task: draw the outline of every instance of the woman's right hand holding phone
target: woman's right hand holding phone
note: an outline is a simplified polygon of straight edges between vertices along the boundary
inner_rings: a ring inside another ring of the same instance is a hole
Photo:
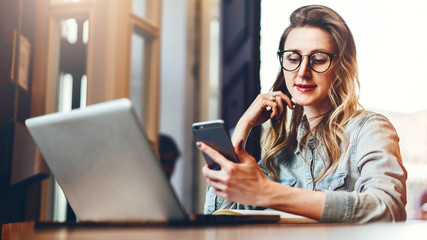
[[[259,94],[239,120],[234,131],[232,138],[232,142],[235,147],[240,139],[246,139],[248,136],[252,128],[258,126],[262,124],[269,119],[276,117],[277,118],[281,117],[286,108],[285,106],[288,105],[290,109],[293,109],[292,102],[290,98],[281,91],[274,91],[274,92]]]

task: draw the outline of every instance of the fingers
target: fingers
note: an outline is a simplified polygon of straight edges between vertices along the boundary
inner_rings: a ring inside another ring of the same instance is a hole
[[[221,167],[221,169],[224,168],[229,168],[232,163],[231,161],[227,159],[221,154],[219,152],[212,148],[208,145],[202,142],[197,142],[196,145],[199,149],[199,150],[203,152],[207,155]]]
[[[207,181],[218,181],[219,179],[218,172],[220,171],[210,169],[207,164],[204,167],[203,165],[202,172],[203,176],[209,180]]]
[[[282,116],[283,112],[286,110],[285,103],[293,110],[291,99],[282,92],[280,91],[275,91],[270,93],[259,94],[242,116],[239,120],[240,125],[244,125],[244,133],[247,133],[245,129],[249,130],[256,126],[258,126],[262,124],[269,119],[274,117],[278,118]]]
[[[271,99],[273,102],[273,106],[271,107],[271,111],[270,118],[276,117],[276,119],[280,117],[282,114],[284,110],[284,107],[280,96],[277,96],[273,93],[274,94],[270,96],[272,96]]]
[[[278,109],[279,109],[277,118],[281,116],[282,116],[283,113],[285,109],[285,107],[282,100],[280,96],[278,97],[277,98]]]
[[[207,184],[213,188],[214,188],[215,191],[223,191],[225,188],[224,184],[221,183],[217,181],[215,181],[211,179],[207,179]]]
[[[279,102],[278,100],[280,100],[280,102],[284,101],[286,102],[289,108],[293,110],[293,105],[291,100],[290,97],[283,93],[284,92],[279,91],[275,91],[268,94],[272,94],[276,96],[275,100],[277,101],[275,102]]]
[[[285,108],[284,103],[285,101],[289,108],[293,110],[293,107],[291,99],[281,91],[270,92],[272,93],[263,94],[262,97],[267,110],[271,110],[270,117],[271,118],[275,117],[278,118],[282,115],[285,110]]]
[[[203,174],[205,177],[208,185],[213,188],[214,194],[218,196],[218,194],[221,194],[226,188],[226,186],[222,183],[220,179],[217,179],[217,175],[219,171],[210,170],[206,164],[202,169]],[[212,175],[211,173],[212,171]]]
[[[259,181],[260,176],[262,177],[263,175],[255,159],[248,154],[244,148],[243,144],[243,140],[239,140],[235,148],[236,153],[242,162],[238,164],[231,162],[206,144],[199,142],[197,143],[197,147],[221,166],[221,170],[218,171],[209,169],[208,165],[203,165],[202,172],[207,181],[207,183],[213,190],[213,192],[216,196],[233,201],[237,201],[250,198],[254,195],[253,191],[247,191]]]
[[[267,94],[261,94],[257,97],[261,103],[260,102],[260,107],[262,110],[271,111],[269,114],[269,118],[273,118],[274,116],[278,117],[279,116],[278,112],[280,112],[280,109],[276,108],[278,107],[278,103],[276,101],[280,100],[279,99],[275,94],[269,93]]]

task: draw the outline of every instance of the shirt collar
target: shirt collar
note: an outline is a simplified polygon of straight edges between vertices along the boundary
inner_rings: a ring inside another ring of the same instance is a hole
[[[305,116],[304,116],[302,121],[301,122],[298,127],[297,138],[297,142],[299,143],[303,135],[307,133],[309,130],[308,122]],[[314,137],[310,135],[309,144],[313,144],[314,147]],[[294,154],[300,153],[300,150],[297,146],[296,149],[294,152]],[[319,140],[318,138],[317,140]]]

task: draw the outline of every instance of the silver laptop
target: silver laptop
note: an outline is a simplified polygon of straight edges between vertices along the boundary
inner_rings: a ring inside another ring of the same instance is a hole
[[[198,216],[190,216],[183,209],[149,143],[134,111],[131,102],[126,98],[88,106],[84,109],[74,110],[67,113],[55,113],[33,118],[27,120],[26,124],[54,176],[57,180],[79,221],[94,221],[98,222],[113,221],[163,222],[216,221],[213,217],[219,217],[221,221],[239,221],[236,216],[224,220],[224,216],[203,215],[209,216],[206,220]],[[280,220],[274,216],[257,216],[243,216],[241,221],[254,222],[274,222]]]

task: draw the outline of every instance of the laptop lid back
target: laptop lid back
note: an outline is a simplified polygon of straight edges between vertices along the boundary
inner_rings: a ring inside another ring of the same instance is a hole
[[[121,99],[108,102],[92,105],[84,109],[74,110],[67,113],[55,113],[26,120],[26,124],[54,176],[63,190],[66,197],[80,221],[178,221],[188,219],[161,167],[160,163],[156,158],[133,110],[131,102],[127,99]]]

